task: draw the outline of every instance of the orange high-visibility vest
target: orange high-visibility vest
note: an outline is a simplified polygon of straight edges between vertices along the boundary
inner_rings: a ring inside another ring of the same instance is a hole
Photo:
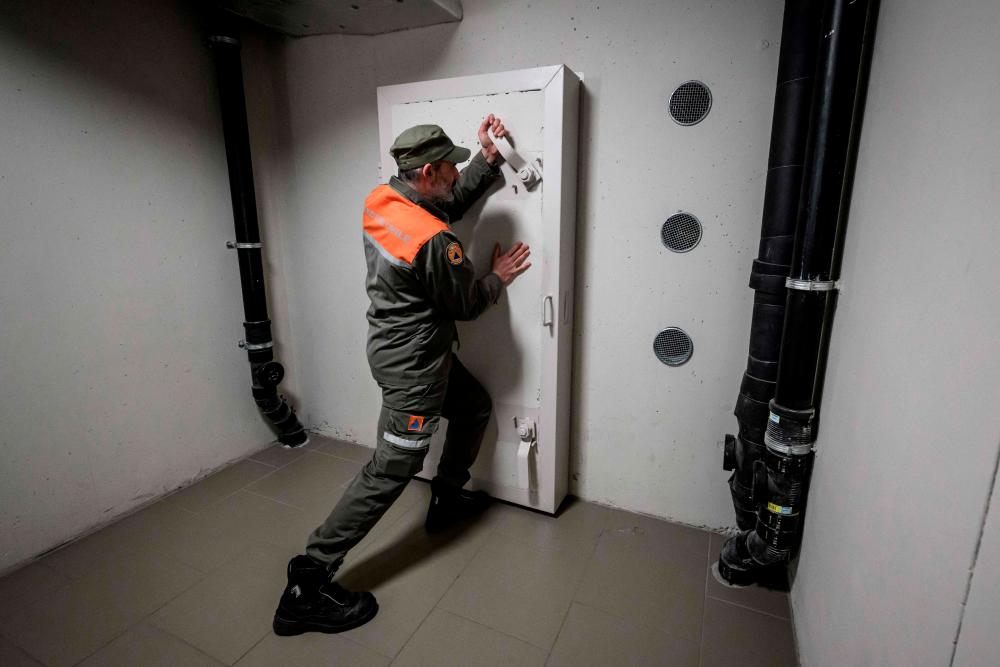
[[[388,185],[380,185],[372,191],[365,201],[363,217],[363,227],[364,233],[385,258],[391,262],[411,265],[420,249],[438,233],[449,229],[447,224]]]

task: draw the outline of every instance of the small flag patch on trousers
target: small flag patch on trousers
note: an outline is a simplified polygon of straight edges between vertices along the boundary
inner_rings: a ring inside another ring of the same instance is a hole
[[[411,432],[417,432],[422,431],[424,424],[424,417],[418,416],[410,416],[408,423],[407,430]]]

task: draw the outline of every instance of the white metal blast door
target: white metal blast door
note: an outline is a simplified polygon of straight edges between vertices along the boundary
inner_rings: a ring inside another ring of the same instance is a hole
[[[439,124],[455,143],[478,152],[477,127],[489,112],[501,118],[509,131],[515,156],[503,165],[504,181],[453,227],[480,275],[490,269],[492,247],[498,242],[506,249],[517,240],[530,244],[532,268],[513,282],[499,302],[474,322],[459,324],[460,359],[490,392],[495,410],[469,484],[496,497],[553,514],[567,492],[572,321],[579,77],[563,65],[500,73],[380,87],[378,93],[382,181],[396,172],[388,150],[397,134],[416,124]],[[421,477],[434,477],[446,429],[443,423],[432,443]],[[510,165],[526,166],[529,173],[518,174]]]

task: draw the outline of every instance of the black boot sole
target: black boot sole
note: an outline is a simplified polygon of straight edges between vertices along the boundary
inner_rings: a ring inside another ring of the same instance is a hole
[[[369,614],[340,623],[329,623],[313,620],[292,620],[281,617],[279,612],[275,614],[272,627],[275,634],[281,636],[294,636],[309,632],[319,632],[329,634],[335,634],[359,627],[369,622],[377,615],[379,608],[377,603]]]

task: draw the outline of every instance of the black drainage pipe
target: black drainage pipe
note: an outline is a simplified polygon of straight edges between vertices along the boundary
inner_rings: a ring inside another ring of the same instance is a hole
[[[785,309],[786,290],[785,283],[791,265],[796,213],[799,201],[820,26],[821,0],[787,0],[784,11],[759,252],[752,269],[749,285],[755,291],[748,359],[735,410],[739,426],[738,436],[727,434],[723,469],[733,471],[729,481],[738,526],[745,531],[756,525],[756,505],[753,498],[753,480],[755,464],[764,459],[764,438],[768,416],[768,404],[774,395]]]
[[[726,582],[737,585],[774,582],[797,551],[801,538],[805,507],[814,454],[824,366],[837,294],[836,283],[847,221],[878,8],[878,0],[828,0],[824,4],[819,54],[790,274],[787,283],[786,307],[775,395],[770,402],[763,464],[758,462],[753,486],[757,512],[756,526],[725,542],[718,565],[719,573]]]
[[[293,409],[276,390],[284,375],[283,365],[274,360],[271,322],[268,316],[260,236],[257,215],[240,53],[241,44],[234,30],[212,30],[207,38],[207,44],[215,57],[235,227],[236,241],[226,244],[238,253],[245,318],[244,326],[247,339],[240,345],[246,349],[251,369],[252,395],[262,414],[269,420],[282,444],[293,447],[300,446],[308,442],[308,436]]]

